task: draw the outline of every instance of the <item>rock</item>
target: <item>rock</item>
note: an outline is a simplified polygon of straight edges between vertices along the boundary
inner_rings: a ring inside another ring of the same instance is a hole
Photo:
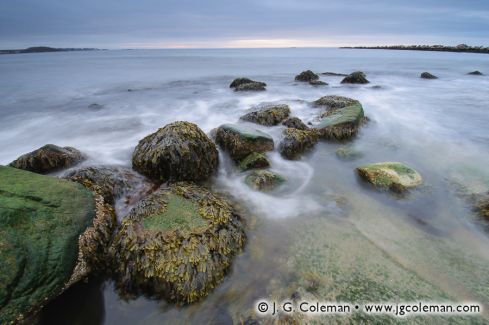
[[[475,75],[480,76],[484,74],[482,73],[481,72],[476,70],[476,71],[469,72],[468,75]]]
[[[477,213],[479,217],[483,218],[487,221],[489,221],[489,193],[487,193],[487,194],[483,196],[479,196],[475,203],[474,208],[473,206],[473,211]]]
[[[260,91],[265,90],[266,84],[267,83],[259,82],[255,81],[248,78],[237,78],[230,84],[230,88],[234,88],[235,91],[244,91],[251,90]]]
[[[98,258],[95,254],[100,253],[108,243],[107,238],[103,236],[104,232],[110,232],[115,217],[112,209],[105,204],[100,196],[94,195],[82,186],[69,181],[37,174],[8,167],[0,166],[0,242],[0,323],[4,324],[21,322],[38,311],[50,300],[58,295],[70,285],[86,276],[92,267],[92,262]]]
[[[60,147],[52,144],[48,144],[40,148],[29,153],[23,155],[8,165],[12,167],[29,171],[42,174],[50,173],[62,169],[71,167],[86,159],[86,158],[81,152],[74,148],[70,147]]]
[[[346,74],[339,73],[329,72],[325,72],[321,73],[321,75],[330,76],[349,76]]]
[[[242,171],[246,171],[252,169],[265,168],[270,166],[270,163],[267,157],[264,154],[255,152],[250,154],[239,163],[238,168]]]
[[[253,111],[242,116],[239,118],[242,120],[255,123],[262,125],[269,126],[277,125],[288,117],[290,113],[290,109],[288,105],[284,104],[277,105],[271,105],[265,106],[259,109],[260,110]]]
[[[317,80],[312,80],[308,82],[310,83],[308,84],[315,86],[320,86],[327,85],[329,84],[323,81]]]
[[[217,171],[218,163],[218,153],[215,145],[197,125],[187,122],[176,122],[169,124],[141,140],[135,149],[132,158],[133,169],[150,178],[156,181],[204,181]]]
[[[427,79],[437,79],[439,78],[435,76],[428,72],[423,72],[422,74],[421,72],[420,78]]]
[[[99,192],[107,203],[112,204],[118,199],[123,196],[126,192],[141,191],[149,190],[151,184],[142,176],[127,168],[116,166],[91,166],[75,170],[68,173],[65,177],[66,178],[82,184],[93,184],[98,186]]]
[[[255,129],[246,126],[233,124],[224,124],[219,127],[216,132],[216,143],[225,151],[230,155],[233,160],[240,161],[253,152],[261,153],[274,150],[274,143],[272,137],[265,133]]]
[[[324,96],[313,102],[313,106],[318,107],[324,107],[332,109],[337,109],[346,107],[360,102],[357,100],[346,97],[333,95],[328,95],[330,96]]]
[[[89,105],[88,108],[94,110],[100,110],[105,106],[97,103],[93,103]]]
[[[133,209],[122,223],[120,230],[115,236],[113,245],[114,261],[117,266],[115,277],[117,288],[123,293],[129,295],[138,295],[142,293],[155,298],[161,298],[180,303],[188,303],[196,301],[208,295],[210,291],[222,281],[231,264],[233,258],[241,249],[245,241],[245,235],[241,218],[235,211],[229,202],[215,195],[204,188],[186,183],[177,183],[168,188],[161,188],[143,200]]]
[[[341,108],[335,109],[329,109],[323,116],[323,118],[319,124],[315,126],[318,131],[321,138],[329,140],[348,140],[357,135],[360,126],[365,123],[368,119],[364,116],[364,112],[362,106],[358,101],[357,103]]]
[[[399,162],[382,162],[359,167],[356,169],[361,178],[373,185],[375,187],[381,189],[388,189],[397,192],[401,192],[409,188],[416,187],[422,183],[422,177],[417,171]]]
[[[305,123],[304,125],[303,121],[296,117],[289,117],[281,124],[289,128],[293,128],[301,130],[308,130],[309,128]]]
[[[310,70],[309,70],[301,72],[299,75],[298,74],[295,78],[295,81],[308,82],[316,80],[320,79],[319,78],[319,76]]]
[[[342,160],[355,160],[359,158],[363,157],[363,153],[360,151],[351,146],[342,146],[335,151],[337,157]]]
[[[264,170],[255,170],[245,177],[245,182],[247,185],[255,190],[265,192],[273,190],[286,181],[285,178],[280,175],[270,171]]]
[[[292,128],[288,128],[283,131],[283,138],[279,145],[279,151],[283,157],[291,160],[298,159],[302,156],[303,153],[311,149],[315,146],[318,141],[318,135],[316,130],[301,130]]]
[[[366,74],[360,71],[356,71],[345,77],[341,82],[343,84],[347,83],[354,84],[366,84],[370,82],[366,79]]]

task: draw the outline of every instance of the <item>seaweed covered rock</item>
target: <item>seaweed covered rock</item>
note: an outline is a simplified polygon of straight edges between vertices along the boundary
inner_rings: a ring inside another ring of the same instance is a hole
[[[313,106],[318,107],[323,107],[331,109],[338,109],[346,107],[354,104],[359,103],[359,101],[351,98],[340,96],[333,95],[329,95],[320,98],[313,102]]]
[[[339,141],[348,140],[357,135],[360,126],[366,122],[367,120],[364,114],[362,105],[358,102],[342,108],[334,109],[330,109],[323,115],[323,119],[315,127],[318,131],[321,138],[329,140],[337,140]]]
[[[215,135],[216,143],[225,151],[230,155],[233,160],[240,161],[253,152],[261,153],[274,150],[274,142],[271,136],[263,132],[246,126],[233,124],[224,124],[217,128]]]
[[[399,162],[383,162],[381,163],[376,163],[358,167],[356,170],[360,177],[377,188],[391,190],[397,192],[405,191],[406,189],[416,187],[422,183],[422,177],[417,171]]]
[[[422,74],[421,72],[420,78],[425,79],[438,79],[438,77],[428,72],[423,72]]]
[[[481,76],[484,74],[477,70],[475,71],[469,72],[468,75],[472,75]]]
[[[237,78],[230,84],[230,88],[234,88],[235,91],[262,91],[266,90],[266,83],[262,82],[255,81],[248,78]]]
[[[366,84],[370,82],[366,79],[366,77],[365,73],[360,71],[355,71],[357,72],[354,72],[345,77],[341,82],[343,84],[349,83],[350,84]]]
[[[282,125],[286,126],[289,128],[293,128],[301,130],[306,130],[310,128],[300,119],[296,117],[290,117],[283,121]]]
[[[264,168],[269,167],[270,163],[268,159],[264,154],[260,153],[254,152],[245,157],[241,162],[240,160],[238,167],[240,171],[245,171],[253,169]]]
[[[299,75],[295,76],[295,81],[308,82],[314,81],[315,80],[319,80],[319,76],[312,71],[311,70],[308,70],[301,72]]]
[[[298,159],[302,156],[302,154],[311,149],[315,146],[318,141],[318,134],[316,130],[301,130],[292,128],[288,128],[283,131],[283,138],[279,145],[279,151],[284,158],[293,160]]]
[[[282,176],[273,172],[265,170],[255,170],[248,174],[245,179],[245,183],[254,190],[266,192],[274,189],[285,182],[287,180]]]
[[[204,181],[217,171],[218,163],[218,154],[216,146],[198,126],[192,123],[186,122],[175,122],[169,124],[141,140],[135,149],[132,158],[132,163],[135,170],[148,177],[157,181]]]
[[[113,245],[114,261],[118,266],[115,275],[117,285],[121,292],[130,295],[144,293],[150,296],[181,303],[191,303],[204,297],[222,280],[230,266],[234,256],[239,252],[245,241],[245,235],[241,218],[235,211],[229,202],[215,195],[204,188],[186,183],[177,183],[168,188],[161,188],[140,202],[122,223],[120,231],[116,234]]]
[[[262,107],[259,109],[248,113],[240,117],[240,119],[246,121],[251,122],[262,125],[268,126],[272,126],[277,125],[288,117],[290,113],[290,107],[285,104],[279,104],[277,105],[269,105]]]
[[[92,183],[91,184],[97,185],[99,194],[103,196],[104,200],[109,204],[113,204],[115,200],[123,196],[126,192],[143,191],[149,190],[152,184],[151,184],[142,176],[130,169],[118,166],[91,166],[75,170],[68,173],[68,174],[64,177],[82,184]]]
[[[0,323],[4,324],[19,321],[35,313],[51,299],[57,296],[70,285],[87,275],[93,265],[91,264],[93,255],[99,253],[98,249],[109,242],[98,232],[105,225],[114,221],[113,211],[105,204],[100,196],[96,196],[79,184],[65,180],[36,174],[0,165]]]
[[[21,156],[8,165],[12,167],[37,173],[44,174],[71,167],[86,159],[86,158],[81,152],[74,148],[70,147],[61,147],[51,144],[47,144],[47,145]]]

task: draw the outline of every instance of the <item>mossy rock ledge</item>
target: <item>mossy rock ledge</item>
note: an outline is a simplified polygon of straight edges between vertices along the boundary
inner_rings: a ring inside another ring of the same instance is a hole
[[[258,130],[243,125],[231,124],[224,124],[217,128],[215,132],[215,138],[216,142],[222,149],[228,153],[233,160],[240,161],[253,152],[261,153],[274,150],[274,142],[271,136]]]
[[[5,324],[21,322],[41,309],[48,301],[62,293],[69,286],[85,277],[92,269],[99,267],[93,262],[105,260],[105,256],[96,256],[106,252],[115,222],[114,210],[104,202],[102,197],[94,194],[79,184],[65,180],[41,175],[0,165],[0,323]]]
[[[365,117],[362,105],[358,101],[348,106],[337,108],[331,108],[322,115],[322,119],[319,124],[314,127],[318,131],[320,138],[328,140],[344,141],[355,137],[358,133],[359,129],[368,119]]]
[[[57,171],[61,169],[71,167],[86,159],[86,156],[76,149],[72,147],[61,147],[52,144],[48,144],[44,146],[21,156],[8,165],[12,167],[37,173],[41,174],[45,174]]]
[[[120,292],[128,296],[138,295],[142,293],[154,298],[162,298],[182,304],[196,301],[208,295],[213,288],[221,282],[229,268],[234,257],[243,247],[245,240],[243,222],[230,203],[202,187],[188,183],[176,183],[167,188],[161,188],[141,201],[128,215],[114,239],[113,249],[116,283]]]
[[[416,187],[422,183],[422,177],[417,171],[399,162],[380,162],[359,167],[356,169],[360,177],[377,188],[387,190],[391,190],[397,192],[402,192],[410,188]]]
[[[306,151],[310,150],[315,146],[318,141],[318,132],[315,130],[301,130],[293,128],[288,128],[283,131],[283,138],[279,145],[278,149],[282,156],[287,159],[294,160],[299,159]]]
[[[218,163],[218,154],[216,146],[198,126],[192,123],[179,121],[169,124],[141,140],[135,149],[132,158],[133,169],[150,178],[156,181],[203,181],[207,179],[217,171]]]
[[[279,104],[277,105],[267,105],[262,107],[257,110],[248,113],[240,117],[240,119],[246,121],[266,126],[271,126],[278,125],[288,117],[290,113],[290,107],[285,104]]]

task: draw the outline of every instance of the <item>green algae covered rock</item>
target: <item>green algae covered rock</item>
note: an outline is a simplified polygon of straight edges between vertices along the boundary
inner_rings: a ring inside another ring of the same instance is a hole
[[[265,170],[255,170],[245,177],[245,182],[247,185],[255,190],[265,192],[270,191],[276,188],[287,180],[282,176],[273,172]]]
[[[293,128],[288,128],[283,131],[283,138],[279,145],[279,151],[284,158],[293,160],[298,159],[302,156],[302,154],[311,149],[315,146],[318,141],[318,134],[316,130],[301,130]]]
[[[319,124],[315,126],[318,131],[321,138],[329,140],[337,140],[341,141],[350,139],[358,134],[359,127],[366,121],[362,105],[358,102],[351,105],[335,109],[330,109],[325,113],[323,118]]]
[[[251,169],[264,168],[269,167],[270,163],[267,157],[263,154],[254,152],[247,156],[239,163],[238,167],[240,171],[246,171]]]
[[[0,166],[0,323],[4,324],[20,320],[36,312],[50,299],[58,295],[67,285],[82,277],[83,269],[75,270],[79,259],[78,243],[81,235],[89,229],[96,217],[96,202],[92,193],[81,185],[65,180],[36,174],[8,167]]]
[[[403,191],[409,188],[416,187],[422,183],[422,177],[417,171],[399,162],[383,162],[379,163],[371,164],[359,167],[356,169],[361,178],[362,178],[377,188],[384,189],[389,189],[398,192]]]
[[[187,122],[175,122],[169,124],[141,140],[135,149],[132,158],[133,168],[142,174],[156,181],[204,181],[217,171],[218,163],[218,153],[215,145],[197,125]]]
[[[236,161],[240,161],[253,152],[261,153],[274,150],[274,142],[271,136],[263,132],[243,125],[229,124],[222,125],[216,130],[215,135],[216,143]]]
[[[64,168],[68,168],[86,159],[86,158],[81,152],[74,148],[70,147],[61,147],[51,144],[47,144],[47,145],[21,156],[17,159],[8,165],[12,167],[37,173],[44,174],[56,171]]]
[[[161,188],[143,200],[133,209],[122,223],[120,231],[115,236],[113,247],[114,264],[118,265],[115,274],[117,286],[122,293],[130,296],[144,293],[152,297],[161,298],[180,303],[190,303],[207,296],[214,287],[221,282],[230,266],[234,256],[239,252],[245,242],[245,235],[241,218],[235,211],[229,202],[201,187],[187,183],[177,183],[168,188]]]
[[[268,105],[261,108],[259,110],[253,111],[242,116],[239,118],[242,120],[267,126],[272,126],[277,125],[288,117],[290,113],[290,109],[288,105],[284,104],[280,104],[276,105]]]

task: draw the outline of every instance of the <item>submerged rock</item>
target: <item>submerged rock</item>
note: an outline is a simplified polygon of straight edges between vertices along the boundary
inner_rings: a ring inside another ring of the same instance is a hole
[[[310,83],[308,84],[315,86],[324,86],[329,84],[323,81],[317,80],[312,80],[308,82]]]
[[[94,265],[93,261],[103,257],[95,255],[102,253],[108,244],[108,238],[104,236],[104,232],[110,232],[114,223],[114,214],[112,209],[104,203],[101,197],[93,194],[81,185],[65,180],[36,174],[8,167],[0,166],[0,271],[0,323],[5,324],[19,322],[38,311],[45,304],[72,284],[85,277]]]
[[[239,118],[242,120],[255,123],[262,125],[268,126],[272,126],[277,125],[288,117],[290,113],[290,107],[285,104],[279,104],[277,105],[268,105],[261,108],[259,110],[253,111],[242,116]]]
[[[316,107],[325,107],[331,109],[337,109],[346,107],[360,102],[357,100],[346,97],[333,95],[328,95],[330,96],[325,96],[318,99],[311,104]]]
[[[314,81],[315,80],[319,80],[319,76],[312,71],[311,70],[307,70],[300,73],[300,74],[295,77],[295,81],[308,82]]]
[[[141,140],[135,149],[132,158],[133,169],[156,181],[204,181],[217,171],[218,163],[218,153],[215,145],[197,125],[187,122],[176,122],[169,124]]]
[[[255,129],[246,126],[233,124],[223,124],[216,130],[215,135],[216,143],[225,151],[230,155],[233,160],[240,161],[250,154],[255,152],[262,153],[274,150],[274,143],[272,137],[265,133]]]
[[[489,222],[489,193],[487,193],[487,194],[478,198],[475,203],[473,209],[478,215],[480,217],[484,219]]]
[[[399,162],[383,162],[379,163],[371,164],[359,167],[356,169],[361,178],[373,185],[375,187],[381,189],[388,189],[397,192],[401,192],[409,188],[416,187],[422,183],[422,177],[417,171]]]
[[[252,91],[261,91],[266,90],[265,87],[267,86],[266,83],[262,82],[255,81],[248,78],[237,78],[230,84],[230,88],[234,88],[235,91],[245,91],[249,90]]]
[[[345,77],[341,82],[343,84],[347,83],[354,84],[366,84],[370,82],[366,79],[366,77],[365,73],[360,71],[356,71]]]
[[[161,188],[140,202],[122,223],[121,229],[115,237],[113,247],[114,261],[118,266],[116,273],[116,283],[121,292],[131,295],[143,293],[156,298],[164,298],[174,302],[187,303],[196,301],[204,297],[221,282],[230,266],[233,258],[241,249],[245,241],[245,235],[241,218],[234,210],[230,203],[201,187],[185,183],[177,183],[168,188]]]
[[[438,77],[428,72],[423,72],[422,74],[421,72],[420,78],[427,79],[438,79]]]
[[[308,130],[309,128],[302,120],[296,117],[290,117],[283,121],[282,125],[286,126],[289,128],[293,128],[301,130]]]
[[[255,170],[246,176],[245,181],[247,185],[255,190],[266,192],[274,189],[285,182],[287,180],[282,176],[273,172],[265,170]]]
[[[349,76],[346,74],[339,73],[329,72],[325,72],[321,73],[321,75],[330,76]]]
[[[363,153],[360,151],[351,146],[342,146],[335,151],[337,157],[343,160],[354,160],[363,157]]]
[[[264,154],[255,152],[247,156],[239,163],[238,168],[242,171],[246,171],[252,169],[265,168],[270,166],[270,163],[268,159]]]
[[[315,126],[318,131],[321,138],[329,140],[339,140],[339,141],[351,139],[352,137],[356,136],[361,125],[368,121],[364,115],[363,106],[358,102],[342,108],[330,109],[323,115],[323,118],[319,124]]]
[[[480,76],[484,74],[477,70],[475,71],[469,72],[468,75],[475,75]]]
[[[318,135],[316,130],[301,130],[292,128],[288,128],[283,131],[283,138],[279,145],[279,151],[283,157],[291,160],[298,159],[307,151],[313,148],[318,141]]]
[[[9,164],[9,166],[41,174],[51,173],[52,172],[71,167],[86,159],[86,158],[81,152],[74,148],[70,147],[60,147],[52,144],[48,144],[43,147],[21,156]]]

